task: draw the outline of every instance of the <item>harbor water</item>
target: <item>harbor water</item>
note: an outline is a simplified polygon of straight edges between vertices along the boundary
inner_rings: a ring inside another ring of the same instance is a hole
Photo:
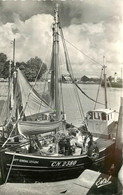
[[[63,95],[64,107],[66,115],[67,122],[71,123],[77,126],[80,126],[82,123],[82,117],[79,111],[79,107],[78,107],[74,89],[73,84],[62,84],[63,86]],[[108,108],[116,111],[115,113],[115,117],[116,121],[118,119],[118,115],[120,104],[120,98],[122,95],[122,88],[107,88],[108,104]],[[99,85],[93,84],[80,84],[81,89],[90,97],[95,100],[96,98]],[[89,99],[85,96],[79,91],[79,95],[83,110],[84,116],[87,111],[94,109],[95,104],[96,103]],[[7,83],[5,82],[0,82],[0,100],[5,100],[7,97]],[[99,97],[98,98],[98,102],[105,104],[104,103],[104,88],[102,87],[100,87]],[[35,85],[36,90],[41,94],[44,88],[44,87],[42,82],[37,82],[36,87]],[[96,108],[104,108],[104,105],[98,104],[96,104]]]

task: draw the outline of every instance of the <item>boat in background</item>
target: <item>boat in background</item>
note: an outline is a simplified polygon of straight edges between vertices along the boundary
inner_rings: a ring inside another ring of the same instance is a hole
[[[114,148],[115,150],[115,143],[117,132],[117,121],[115,121],[115,119],[114,115],[115,111],[110,109],[108,109],[107,92],[107,84],[106,71],[106,67],[104,63],[105,56],[103,56],[103,66],[102,71],[104,71],[104,92],[105,108],[97,109],[96,108],[99,92],[99,90],[100,86],[99,86],[97,94],[96,101],[94,107],[94,109],[89,111],[86,113],[85,122],[89,131],[90,131],[93,136],[93,139],[96,140],[97,144],[97,147],[103,146],[103,149],[101,150],[105,150],[107,148],[109,153],[110,153],[111,149],[110,147]],[[114,156],[113,154],[113,159],[112,164],[114,164]],[[106,147],[108,143],[110,146]],[[109,168],[110,167],[108,167],[107,172]],[[102,169],[101,171],[103,171]],[[101,83],[100,84],[101,86]]]
[[[50,69],[51,78],[50,85],[50,103],[47,103],[35,90],[29,83],[24,76],[21,70],[15,66],[12,76],[13,80],[13,104],[6,127],[9,131],[9,134],[6,140],[2,146],[1,155],[1,168],[2,182],[26,182],[39,181],[37,182],[55,181],[69,179],[77,177],[87,168],[92,169],[107,171],[112,164],[113,160],[113,154],[115,145],[115,141],[111,139],[103,139],[99,137],[95,142],[91,133],[92,130],[85,120],[82,127],[78,128],[66,122],[66,115],[64,109],[64,102],[61,82],[59,59],[59,38],[60,36],[63,44],[67,70],[72,80],[76,95],[77,101],[81,113],[82,115],[82,106],[78,94],[77,88],[80,89],[76,82],[74,82],[74,77],[71,66],[63,33],[59,19],[58,7],[56,7],[55,12],[53,27],[52,26],[53,34],[52,59]],[[7,142],[14,137],[18,138],[18,146],[7,148]],[[8,127],[11,123],[12,128]]]
[[[86,116],[85,121],[87,125],[89,130],[92,134],[95,137],[107,139],[112,139],[116,137],[116,133],[117,123],[115,120],[114,115],[114,110],[108,109],[107,86],[106,70],[105,72],[106,65],[105,67],[104,62],[105,56],[103,56],[103,69],[101,70],[104,70],[104,90],[105,108],[97,109],[96,108],[96,103],[95,101],[94,109],[90,111],[87,112]],[[96,101],[98,100],[99,90],[98,91]]]
[[[107,86],[113,88],[122,88],[123,86],[123,81],[121,80],[120,80],[116,82],[112,81],[107,81]],[[101,86],[104,87],[104,82],[102,82]]]
[[[118,79],[117,74],[115,71],[114,76],[115,77],[110,76],[109,78],[108,76],[107,83],[107,87],[116,88],[122,88],[123,86],[122,72],[122,67],[121,69],[121,78],[119,78]],[[101,86],[104,87],[104,81],[102,81]]]

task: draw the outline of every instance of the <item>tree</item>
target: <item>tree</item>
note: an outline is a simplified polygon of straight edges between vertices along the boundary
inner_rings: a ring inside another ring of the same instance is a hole
[[[4,67],[8,65],[6,64],[7,60],[7,55],[3,53],[0,53],[0,77],[2,78],[6,77],[4,76],[5,72],[4,72],[6,68]]]
[[[25,72],[24,70],[26,76],[29,81],[34,81],[37,75],[38,75],[37,79],[40,79],[45,72],[46,72],[47,68],[46,64],[42,62],[42,60],[40,58],[36,57],[35,58],[31,58],[31,59],[27,61],[25,68]],[[40,73],[39,71],[40,69]]]
[[[46,72],[47,68],[46,64],[42,62],[42,60],[40,58],[36,57],[34,58],[32,58],[25,63],[26,62],[17,62],[16,65],[17,69],[19,67],[25,75],[28,81],[34,81],[36,77],[37,77],[37,79],[40,79],[45,72]],[[2,78],[6,78],[4,79],[8,78],[9,74],[9,60],[8,62],[6,54],[2,53],[0,53],[0,77]],[[12,61],[11,65],[11,69],[13,73],[14,68],[14,64]],[[39,71],[40,69],[40,73]],[[38,75],[38,77],[37,76]]]
[[[7,61],[4,63],[3,69],[1,73],[2,74],[2,78],[6,79],[7,77],[8,79],[9,73],[9,63],[11,62]]]

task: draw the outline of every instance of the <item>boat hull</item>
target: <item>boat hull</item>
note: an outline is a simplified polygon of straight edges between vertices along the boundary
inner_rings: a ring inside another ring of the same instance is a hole
[[[114,145],[109,145],[111,146],[107,148],[101,151],[100,150],[99,156],[97,159],[93,159],[86,155],[72,156],[38,156],[31,154],[25,154],[10,152],[4,152],[2,155],[1,167],[2,177],[2,182],[4,183],[6,179],[6,177],[8,182],[46,182],[57,181],[75,178],[77,177],[86,169],[101,170],[106,171],[105,168],[107,169],[111,166],[113,158],[113,151]]]
[[[41,182],[50,181],[63,180],[69,178],[74,178],[80,175],[83,170],[87,168],[88,168],[91,163],[91,159],[88,158],[87,155],[84,155],[76,157],[72,156],[68,157],[58,157],[54,156],[47,157],[43,156],[39,156],[19,154],[11,152],[5,152],[4,155],[4,167],[5,175],[3,176],[7,177],[7,172],[8,174],[9,169],[11,169],[9,177],[11,179],[7,181],[9,181],[14,179],[14,181],[16,177],[16,181],[13,182],[16,182],[18,177],[20,181],[21,178],[26,179],[26,181],[28,181],[32,180]],[[12,163],[13,160],[13,165]]]

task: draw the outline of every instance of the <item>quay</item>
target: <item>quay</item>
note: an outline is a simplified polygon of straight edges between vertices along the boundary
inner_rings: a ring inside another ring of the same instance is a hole
[[[113,177],[108,175],[102,174],[99,172],[97,172],[90,170],[87,169],[76,179],[69,180],[57,182],[47,183],[39,183],[29,184],[11,183],[7,183],[1,186],[0,187],[0,195],[18,195],[16,194],[23,195],[50,195],[59,195],[63,194],[68,195],[76,195],[74,194],[80,195],[84,195],[105,194],[109,195],[116,194],[117,192],[117,187],[118,183],[119,183],[117,179]]]

